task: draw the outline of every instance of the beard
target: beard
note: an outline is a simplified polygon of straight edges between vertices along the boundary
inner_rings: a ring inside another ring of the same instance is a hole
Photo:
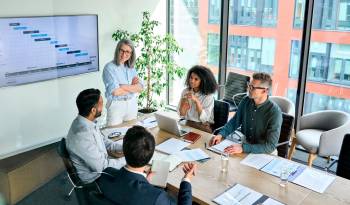
[[[101,110],[101,112],[97,111],[95,115],[95,119],[101,116],[102,112]]]

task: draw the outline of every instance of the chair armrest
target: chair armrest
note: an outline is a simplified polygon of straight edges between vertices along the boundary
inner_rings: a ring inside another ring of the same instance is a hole
[[[321,135],[320,139],[319,148],[318,154],[321,156],[338,156],[340,152],[341,147],[345,134],[350,132],[350,123],[346,123],[346,124],[337,128],[323,132]]]

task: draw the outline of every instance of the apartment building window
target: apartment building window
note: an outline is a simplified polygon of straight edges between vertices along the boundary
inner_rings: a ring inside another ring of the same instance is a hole
[[[338,19],[337,26],[339,30],[350,30],[350,1],[348,0],[340,0],[339,3],[338,11],[339,11],[338,15]]]
[[[207,62],[208,64],[217,66],[219,65],[219,61],[220,43],[219,34],[209,33],[208,34],[208,41],[207,58]]]
[[[221,0],[209,0],[209,10],[208,19],[208,23],[213,24],[220,24],[220,20],[221,6]]]
[[[350,100],[347,99],[324,95],[313,93],[306,93],[306,99],[304,109],[304,113],[310,113],[323,110],[339,110],[350,113]]]
[[[229,36],[228,57],[228,66],[248,70],[259,72],[264,71],[262,72],[272,73],[272,69],[274,65],[275,51],[275,40],[270,38],[264,38],[245,36]]]
[[[313,18],[312,27],[313,29],[332,30],[350,30],[350,0],[315,0],[314,3]],[[300,28],[302,27],[304,11],[305,7],[305,0],[295,0],[294,24],[294,28]]]
[[[290,59],[289,77],[292,78],[298,78],[299,69],[300,61],[300,53],[301,49],[300,45],[302,43],[298,40],[292,40]]]
[[[261,26],[272,27],[276,26],[277,17],[278,13],[278,0],[230,0],[230,17],[229,22],[233,25],[244,25]]]
[[[328,65],[329,47],[330,44],[325,43],[313,42],[312,41],[310,48],[309,56],[308,75],[308,79],[318,81],[325,81],[326,79],[326,74]]]
[[[247,67],[247,53],[248,41],[248,37],[244,36],[234,36],[230,35],[229,37],[228,56],[228,66],[230,67],[234,67],[244,69]]]
[[[265,0],[264,2],[262,14],[262,25],[268,27],[275,27],[276,25],[278,14],[278,0]]]
[[[328,74],[328,81],[342,84],[346,85],[350,85],[350,45],[346,45],[342,44],[343,45],[336,44],[332,44],[330,58],[330,64]]]

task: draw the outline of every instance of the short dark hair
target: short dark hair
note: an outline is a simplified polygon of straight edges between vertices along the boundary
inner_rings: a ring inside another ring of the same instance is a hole
[[[128,130],[125,135],[123,139],[123,150],[125,158],[127,164],[133,167],[137,168],[145,166],[151,159],[153,155],[155,148],[155,140],[152,134],[145,129],[144,127],[140,126],[134,126]]]
[[[90,113],[92,108],[97,105],[98,102],[101,94],[100,90],[91,88],[92,89],[87,89],[80,92],[76,99],[76,104],[80,115],[84,117],[87,117]]]
[[[188,87],[186,88],[190,88],[190,77],[192,73],[194,73],[201,79],[199,91],[200,92],[205,95],[211,94],[215,92],[217,90],[218,86],[218,85],[214,76],[211,70],[208,68],[204,66],[200,65],[195,65],[188,71],[185,84]]]
[[[132,41],[127,39],[121,39],[118,43],[115,50],[114,55],[114,60],[113,60],[115,64],[119,66],[120,65],[119,58],[120,50],[122,45],[126,45],[130,47],[132,51],[131,50],[130,58],[123,64],[126,66],[130,68],[133,68],[135,63],[136,57],[134,45]]]
[[[253,74],[253,79],[258,80],[262,81],[261,82],[261,84],[263,84],[267,86],[269,87],[267,88],[271,88],[272,84],[272,80],[270,75],[267,73],[262,72],[258,72]]]

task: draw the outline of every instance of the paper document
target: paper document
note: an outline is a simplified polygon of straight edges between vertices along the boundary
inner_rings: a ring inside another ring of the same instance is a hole
[[[239,184],[235,184],[235,185],[214,199],[212,200],[216,203],[222,205],[231,205],[233,204],[238,205],[265,204],[274,204],[279,205],[283,204],[279,202],[249,188]]]
[[[240,163],[257,169],[261,169],[263,167],[275,158],[274,156],[266,154],[250,154],[244,158]]]
[[[155,117],[153,116],[154,117],[149,117],[136,123],[136,124],[144,127],[150,129],[158,126],[157,122]]]
[[[335,177],[325,173],[326,172],[315,170],[310,168],[306,168],[301,174],[292,181],[297,184],[310,189],[319,193],[323,193],[330,184],[334,181]]]
[[[170,155],[162,153],[155,151],[151,159],[149,164],[153,164],[151,163],[155,160],[166,161],[170,163],[169,170],[170,171],[174,170],[181,162],[182,164],[182,159],[178,157],[175,155]]]
[[[126,126],[124,127],[112,128],[108,128],[101,130],[101,132],[104,136],[109,138],[118,137],[124,136],[129,128],[131,128],[130,126]]]
[[[174,153],[180,151],[186,147],[190,145],[190,143],[186,142],[183,141],[178,139],[172,138],[170,138],[164,142],[158,145],[157,145],[155,149],[158,151],[169,154],[173,154]]]
[[[151,178],[150,182],[151,184],[156,186],[165,188],[166,187],[169,170],[170,163],[165,161],[163,161],[153,160],[151,170],[154,174]]]
[[[220,143],[213,146],[207,148],[207,149],[217,153],[221,153],[224,152],[224,149],[229,146],[234,144],[238,144],[230,140],[224,139],[224,140],[220,142]]]
[[[181,159],[182,159],[183,162],[188,162],[200,160],[206,159],[210,158],[204,151],[199,148],[196,149],[186,150],[179,151],[181,152],[177,152],[173,155],[175,155]]]
[[[288,180],[291,181],[303,171],[306,167],[305,165],[298,164],[290,160],[279,158],[276,157],[276,158],[271,161],[271,162],[261,169],[261,171],[263,171],[274,176],[279,177],[280,177],[281,173],[281,172],[283,169],[287,169],[289,173],[289,175]]]

